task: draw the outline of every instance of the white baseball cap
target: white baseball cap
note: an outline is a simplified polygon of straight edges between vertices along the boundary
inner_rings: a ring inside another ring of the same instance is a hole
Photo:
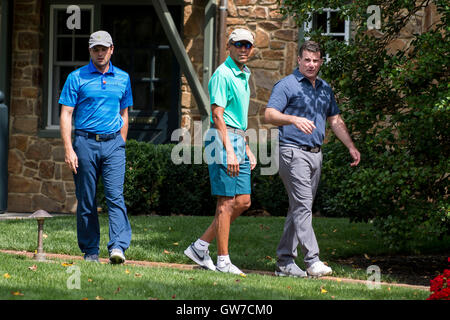
[[[113,44],[112,38],[108,32],[100,30],[95,32],[90,35],[89,42],[89,48],[91,48],[97,45],[99,45],[107,47],[111,47]]]
[[[229,39],[229,41],[237,42],[238,41],[246,41],[250,42],[253,46],[254,42],[254,38],[253,35],[249,30],[245,29],[236,29],[230,34]]]

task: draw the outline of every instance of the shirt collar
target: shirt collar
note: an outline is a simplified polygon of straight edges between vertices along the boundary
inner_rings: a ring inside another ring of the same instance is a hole
[[[243,66],[243,70],[240,69],[229,55],[225,61],[225,64],[232,70],[235,76],[237,76],[241,74],[247,75],[251,73],[250,72],[249,68],[245,65]]]
[[[94,73],[100,73],[93,63],[91,59],[88,66],[88,68],[89,72]],[[115,73],[114,67],[110,60],[109,64],[109,68],[107,72],[104,74],[110,74],[114,75]]]
[[[293,74],[299,82],[305,79],[309,81],[309,79],[308,79],[300,72],[298,68],[296,68],[293,72]],[[323,81],[319,76],[318,78],[317,76],[316,81],[317,86],[321,85]]]

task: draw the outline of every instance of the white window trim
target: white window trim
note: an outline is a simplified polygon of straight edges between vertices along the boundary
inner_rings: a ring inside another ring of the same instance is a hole
[[[323,8],[323,12],[328,14],[327,15],[327,28],[326,32],[322,33],[322,35],[327,36],[343,36],[344,38],[345,43],[348,44],[350,39],[350,20],[348,17],[345,21],[345,28],[343,33],[333,33],[329,32],[330,30],[330,22],[329,17],[331,12],[337,12],[341,10],[339,9]],[[310,13],[310,18],[308,22],[304,22],[304,28],[305,32],[310,32],[313,28],[313,24],[312,13]],[[329,56],[327,52],[325,59],[325,61],[329,61]],[[309,37],[305,37],[305,40],[309,40],[311,38]]]
[[[51,4],[50,7],[49,32],[49,38],[48,71],[47,69],[48,74],[47,111],[47,120],[45,129],[50,130],[59,130],[60,126],[52,124],[53,102],[53,86],[54,50],[54,33],[55,23],[54,19],[55,15],[55,10],[66,9],[70,4]],[[91,11],[91,22],[90,24],[91,28],[90,33],[94,32],[93,31],[94,25],[94,5],[79,5],[80,9],[87,9]]]
[[[326,32],[322,33],[322,35],[327,36],[343,36],[346,43],[348,43],[348,42],[350,38],[350,20],[348,17],[345,21],[345,28],[343,33],[333,33],[329,32],[330,28],[329,16],[331,12],[338,12],[341,10],[339,9],[323,8],[323,12],[328,14],[327,15],[327,28]],[[309,21],[304,23],[304,30],[308,32],[312,31],[313,26],[313,22],[311,18]],[[309,37],[305,37],[305,39],[309,39]],[[311,15],[312,15],[310,12],[310,16],[312,19]]]

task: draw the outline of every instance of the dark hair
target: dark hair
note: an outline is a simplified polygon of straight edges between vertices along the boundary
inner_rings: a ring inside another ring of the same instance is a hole
[[[308,40],[310,41],[305,41],[301,46],[298,53],[299,57],[303,57],[302,56],[303,51],[318,52],[320,52],[320,57],[321,59],[324,55],[324,52],[321,47],[317,42],[312,41]]]

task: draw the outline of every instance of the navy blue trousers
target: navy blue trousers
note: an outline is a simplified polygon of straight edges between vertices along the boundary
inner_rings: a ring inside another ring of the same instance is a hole
[[[78,165],[77,174],[74,174],[77,202],[77,228],[78,244],[82,252],[87,255],[99,253],[100,235],[100,230],[97,211],[96,193],[98,180],[102,176],[106,201],[108,207],[109,221],[109,236],[110,240],[107,245],[109,251],[117,247],[124,251],[129,247],[131,240],[131,227],[128,218],[123,193],[123,188],[125,173],[125,143],[120,134],[115,138],[105,141],[100,141],[76,134],[73,145],[78,158]]]

